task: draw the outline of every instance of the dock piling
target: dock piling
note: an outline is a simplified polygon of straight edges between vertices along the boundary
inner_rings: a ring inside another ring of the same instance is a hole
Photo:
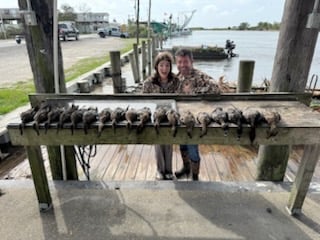
[[[122,93],[124,89],[122,82],[121,73],[121,66],[120,51],[110,51],[111,66],[112,72],[113,89],[114,93]]]
[[[253,75],[254,71],[254,67],[255,61],[249,60],[241,60],[239,66],[239,73],[238,78],[237,91],[238,93],[243,92],[250,92],[251,90]]]

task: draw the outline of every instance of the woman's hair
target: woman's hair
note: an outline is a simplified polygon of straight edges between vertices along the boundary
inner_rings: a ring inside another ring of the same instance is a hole
[[[169,80],[174,78],[174,74],[172,72],[173,57],[171,53],[170,52],[164,51],[165,52],[161,52],[156,56],[154,64],[155,73],[152,78],[154,80],[156,80],[160,78],[160,76],[158,72],[157,68],[160,62],[164,60],[169,62],[170,66],[170,71],[168,76],[168,80]]]

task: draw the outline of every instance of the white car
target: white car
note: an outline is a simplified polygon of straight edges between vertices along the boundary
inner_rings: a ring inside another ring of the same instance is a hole
[[[129,36],[130,35],[126,32],[123,32],[119,29],[121,28],[111,27],[109,28],[99,28],[97,31],[98,35],[102,38],[105,38],[107,36],[113,36],[123,38],[128,38]]]

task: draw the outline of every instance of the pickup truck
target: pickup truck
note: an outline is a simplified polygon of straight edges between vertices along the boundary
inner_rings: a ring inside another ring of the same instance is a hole
[[[121,28],[110,27],[108,28],[98,28],[97,32],[98,34],[101,38],[105,38],[107,36],[113,36],[123,38],[128,38],[129,36],[130,35],[126,32],[123,32],[119,29]]]
[[[69,38],[73,38],[76,40],[80,39],[79,38],[79,30],[75,27],[75,23],[71,21],[62,21],[64,22],[59,22],[58,24],[59,38],[64,40],[65,41]]]

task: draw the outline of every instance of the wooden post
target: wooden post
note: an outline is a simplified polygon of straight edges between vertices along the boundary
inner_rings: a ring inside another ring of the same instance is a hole
[[[154,35],[152,38],[152,63],[154,61],[156,54],[156,38]]]
[[[238,78],[237,91],[238,93],[243,92],[250,92],[251,90],[253,75],[254,71],[254,67],[255,61],[247,60],[241,60],[239,66],[239,71]]]
[[[148,76],[151,76],[152,72],[152,66],[151,68],[152,64],[151,45],[151,41],[149,38],[147,41],[148,50],[147,50],[148,52],[147,53],[148,69]]]
[[[137,83],[138,83],[137,69],[136,66],[134,54],[132,53],[133,52],[129,53],[129,60],[131,64],[132,74],[133,72],[134,82]]]
[[[40,146],[27,146],[26,149],[30,166],[34,183],[38,200],[39,204],[40,211],[45,211],[51,208],[52,205],[52,201],[48,185],[48,182],[43,160],[41,152]]]
[[[272,74],[270,90],[272,92],[304,92],[313,56],[319,29],[314,29],[306,28],[308,14],[312,12],[314,6],[315,0],[308,1],[298,0],[287,0],[285,3],[284,11],[281,23],[277,48]],[[264,146],[259,146],[258,162],[259,170],[258,168],[259,175],[257,180],[279,181],[283,180],[290,150],[289,146]],[[275,175],[266,172],[271,171],[275,171],[272,169],[282,169],[283,171]],[[272,157],[274,152],[277,152],[278,157],[276,166],[274,163],[275,160]]]
[[[136,79],[135,83],[139,83],[140,81],[140,74],[139,67],[140,69],[139,64],[139,51],[138,46],[135,42],[133,45],[134,54],[135,62],[136,71],[137,75],[137,79]]]
[[[113,89],[114,93],[121,93],[123,90],[122,85],[121,70],[120,51],[110,51],[111,66],[112,72]]]
[[[50,146],[48,146],[47,149],[49,157],[50,168],[53,180],[63,180],[62,166],[61,159],[61,154],[60,147]]]
[[[162,51],[163,47],[163,36],[161,33],[160,38],[159,42],[160,40],[160,45],[159,46]]]
[[[271,161],[258,161],[257,166],[257,177],[256,175],[257,180],[268,181],[283,181],[284,176],[291,149],[291,147],[289,146],[270,146],[262,145],[259,147],[258,158],[259,159],[263,159],[266,157],[260,155],[267,151],[266,147],[267,148],[270,147],[271,149],[276,148],[277,151],[268,151],[268,156],[265,156]]]
[[[147,62],[146,49],[146,45],[145,41],[142,41],[141,49],[142,61],[142,80],[144,81],[146,78],[146,68]]]
[[[304,148],[304,152],[301,161],[300,166],[296,175],[296,177],[292,187],[289,200],[287,205],[287,209],[289,213],[293,215],[300,214],[303,203],[308,191],[309,186],[319,157],[320,151],[320,145],[305,145]]]

